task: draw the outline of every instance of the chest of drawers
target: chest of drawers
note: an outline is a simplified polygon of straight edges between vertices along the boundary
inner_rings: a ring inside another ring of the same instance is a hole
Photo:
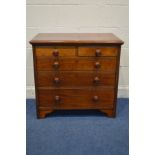
[[[36,104],[37,114],[38,118],[44,118],[48,114],[56,110],[70,110],[74,109],[78,110],[87,109],[97,109],[101,111],[106,114],[110,117],[115,117],[116,113],[116,109],[117,93],[118,86],[119,66],[121,46],[124,42],[118,38],[114,35],[109,33],[103,34],[79,34],[81,33],[73,34],[55,34],[39,34],[30,41],[32,45],[33,49],[34,70],[35,84]]]

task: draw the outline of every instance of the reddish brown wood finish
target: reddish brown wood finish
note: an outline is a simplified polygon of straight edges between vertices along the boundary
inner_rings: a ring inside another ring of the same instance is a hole
[[[69,47],[67,46],[55,47],[51,46],[53,47],[48,46],[50,47],[47,46],[43,47],[38,46],[36,49],[36,56],[38,57],[42,57],[40,58],[45,57],[56,57],[54,58],[59,57],[67,57],[74,56],[76,55],[76,51],[75,47],[71,47],[73,46]]]
[[[92,72],[72,72],[68,71],[64,72],[55,72],[57,73],[50,71],[39,71],[38,74],[38,86],[41,87],[55,87],[59,88],[64,87],[73,87],[71,88],[78,87],[84,87],[107,86],[114,86],[115,84],[115,74],[106,74],[103,72],[97,72],[95,73],[91,71]]]
[[[34,70],[35,83],[36,99],[36,104],[37,114],[38,118],[45,118],[46,115],[56,110],[61,110],[66,109],[70,110],[75,109],[97,109],[107,114],[108,117],[116,117],[116,108],[118,85],[119,66],[121,45],[124,43],[113,34],[39,34],[30,42],[33,46]]]
[[[109,117],[113,117],[113,119],[116,115],[116,114],[115,110],[107,109],[101,109],[100,111],[104,113]]]
[[[102,46],[104,47],[96,46],[98,47],[94,46],[86,47],[88,46],[84,47],[79,47],[78,49],[79,53],[78,51],[78,56],[92,56],[96,57],[103,56],[117,56],[118,50],[118,48],[114,47],[106,47]]]
[[[45,109],[39,108],[38,111],[38,118],[41,118],[39,119],[44,118],[45,118],[47,114],[51,113],[55,110],[53,110],[50,108]]]
[[[60,45],[67,44],[93,44],[91,45],[98,43],[96,44],[100,44],[104,45],[107,44],[112,45],[110,44],[117,45],[122,45],[124,42],[116,36],[114,34],[110,33],[68,33],[51,33],[53,34],[47,33],[41,33],[37,35],[30,41],[31,44],[36,45],[43,45],[58,44],[62,44]]]
[[[44,107],[51,107],[54,109],[100,109],[104,107],[107,108],[113,108],[114,93],[114,89],[113,88],[109,88],[107,89],[60,89],[53,89],[49,90],[45,89],[39,89],[39,106]],[[94,96],[96,96],[98,97],[98,101],[94,101]],[[58,98],[59,96],[59,99],[56,100],[56,96]]]
[[[81,58],[77,57],[71,58],[61,58],[55,59],[48,57],[50,58],[38,58],[36,64],[37,62],[37,70],[52,71],[56,70],[67,71],[91,71],[96,70],[96,69],[101,71],[108,72],[115,72],[116,68],[117,57],[113,57],[93,58],[94,57],[88,58]],[[98,63],[101,65],[97,68],[96,68],[96,63]],[[55,67],[55,63],[59,64],[57,65],[59,66]]]

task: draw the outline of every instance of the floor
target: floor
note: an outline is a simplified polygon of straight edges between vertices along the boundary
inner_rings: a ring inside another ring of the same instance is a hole
[[[37,119],[36,117],[35,104],[35,100],[31,99],[26,99],[27,105],[27,155],[129,155],[128,149],[129,141],[129,119],[128,115],[129,105],[129,99],[125,98],[119,98],[117,106],[117,118],[108,118],[98,111],[57,111],[50,115],[44,119]]]

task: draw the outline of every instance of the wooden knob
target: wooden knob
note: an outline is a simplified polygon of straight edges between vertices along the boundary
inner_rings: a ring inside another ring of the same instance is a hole
[[[95,52],[96,56],[101,56],[101,50],[100,49],[96,49],[96,54]]]
[[[57,77],[54,78],[54,83],[56,84],[60,83],[60,79]]]
[[[97,96],[93,96],[93,101],[95,102],[99,100],[99,97]]]
[[[60,102],[60,96],[55,96],[55,100],[56,102]]]
[[[99,77],[94,77],[94,83],[99,83],[100,80]]]
[[[53,56],[55,56],[55,57],[59,56],[59,52],[56,48],[53,52]]]
[[[100,62],[95,62],[95,68],[100,68]]]
[[[55,69],[59,68],[59,62],[55,61],[57,62],[54,62],[53,66]]]

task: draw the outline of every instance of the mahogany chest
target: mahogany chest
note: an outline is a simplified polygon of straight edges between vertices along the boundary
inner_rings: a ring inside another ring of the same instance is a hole
[[[32,45],[33,49],[34,70],[35,84],[36,104],[37,114],[38,118],[44,118],[48,114],[56,110],[70,110],[75,109],[79,110],[86,109],[97,109],[101,111],[110,117],[115,117],[116,113],[117,92],[118,88],[119,65],[120,59],[121,46],[124,42],[113,34],[109,33],[83,33],[55,34],[57,33],[49,34],[43,34],[39,34],[30,41]]]

